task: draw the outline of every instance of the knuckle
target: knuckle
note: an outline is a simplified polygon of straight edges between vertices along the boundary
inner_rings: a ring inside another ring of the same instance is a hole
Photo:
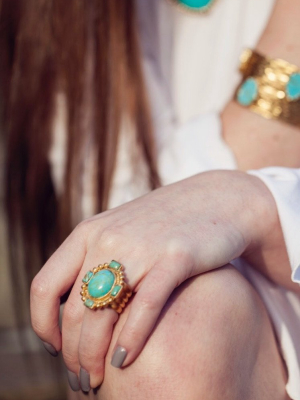
[[[173,239],[169,241],[166,247],[166,256],[167,264],[173,266],[176,273],[176,286],[180,285],[183,281],[189,278],[191,274],[195,267],[195,261],[191,247],[190,249],[189,241],[184,241],[186,240],[182,239]]]
[[[154,295],[144,294],[139,300],[139,306],[143,311],[144,312],[152,312],[157,310],[158,306],[157,301]]]
[[[45,300],[45,299],[49,298],[50,291],[50,287],[48,282],[46,281],[48,280],[43,279],[41,274],[37,274],[39,275],[36,275],[31,284],[31,287],[30,291],[31,297],[35,297],[41,300]]]
[[[169,261],[173,264],[178,264],[178,263],[186,265],[190,265],[194,262],[193,261],[192,253],[188,244],[188,241],[186,241],[182,239],[173,239],[168,242],[168,243],[166,247],[166,255]]]
[[[81,313],[78,312],[78,307],[74,304],[72,302],[68,301],[65,306],[63,312],[63,325],[65,326],[63,327],[76,325],[81,322]]]
[[[107,227],[102,231],[100,239],[101,246],[109,251],[110,249],[114,249],[120,244],[119,237],[120,236],[116,228],[114,227]]]
[[[89,232],[90,232],[93,220],[89,218],[84,220],[79,223],[78,224],[73,231],[73,235],[81,237],[86,237]]]

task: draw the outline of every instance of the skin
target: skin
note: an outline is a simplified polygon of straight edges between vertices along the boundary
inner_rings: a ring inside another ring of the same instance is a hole
[[[281,400],[288,399],[285,392],[286,375],[277,349],[272,327],[263,304],[256,292],[243,276],[234,267],[228,266],[188,279],[174,291],[166,303],[150,337],[136,361],[126,368],[118,369],[110,366],[110,360],[114,346],[130,312],[131,302],[125,309],[115,326],[105,365],[105,378],[96,396],[100,400],[123,399],[138,400],[142,399],[151,400],[155,399],[192,400],[206,399],[211,400],[262,400]],[[69,392],[69,400],[86,400],[86,394]],[[89,398],[95,398],[91,392]]]
[[[234,152],[239,167],[242,171],[276,165],[296,168],[300,168],[300,141],[299,128],[276,120],[268,120],[251,112],[231,100],[222,112],[223,126],[223,135],[225,140]],[[256,47],[261,54],[265,54],[272,58],[281,58],[295,65],[300,66],[300,42],[299,38],[300,34],[299,18],[300,12],[300,1],[294,0],[278,1],[275,5],[273,13],[267,26]]]
[[[138,373],[134,366],[140,362],[140,372],[148,364],[141,358],[143,353],[148,354],[148,363],[153,357],[150,342],[151,337],[159,339],[157,326],[161,313],[189,278],[200,285],[209,270],[218,277],[222,266],[241,255],[269,279],[299,293],[299,286],[291,282],[290,269],[275,202],[270,192],[260,180],[243,172],[249,168],[259,168],[270,165],[280,165],[290,167],[299,167],[300,141],[299,129],[280,122],[265,120],[230,101],[222,114],[224,138],[234,152],[241,171],[215,171],[203,173],[169,186],[161,188],[141,198],[82,222],[51,257],[33,281],[31,291],[32,326],[42,340],[51,344],[58,352],[62,349],[66,367],[77,375],[81,366],[89,372],[91,386],[95,387],[101,383],[112,353],[118,344],[126,349],[128,353],[123,366],[129,366],[127,379],[129,383],[133,372]],[[108,309],[96,314],[82,306],[79,296],[81,280],[86,271],[102,262],[107,262],[115,258],[126,266],[126,277],[135,294],[124,314],[116,323],[118,317],[113,310]],[[298,0],[287,0],[283,3],[278,1],[268,26],[258,45],[258,50],[273,57],[281,57],[297,64],[299,28],[297,17],[300,13]],[[256,372],[252,375],[254,389],[245,394],[239,391],[233,393],[228,389],[227,396],[216,395],[213,399],[276,399],[275,395],[262,391],[262,381],[267,382],[269,378],[262,374],[272,371],[281,389],[276,392],[279,400],[286,398],[283,392],[285,380],[273,333],[262,305],[255,304],[254,308],[266,336],[263,342],[252,340],[252,346],[265,346],[267,342],[272,343],[268,353],[261,355],[266,366],[261,371],[254,361],[250,369]],[[117,374],[124,371],[112,372],[112,366],[108,371],[101,390],[103,399],[120,397],[127,383],[120,378],[117,385],[118,393],[112,394],[111,388]],[[73,285],[71,293],[64,309],[62,331],[58,327],[59,299]],[[234,358],[227,345],[230,335],[217,335],[220,341],[223,337],[226,357],[234,364]],[[255,331],[255,327],[245,322],[240,322],[246,326],[237,339]],[[199,383],[197,378],[190,398],[199,398]],[[165,323],[159,325],[167,331],[174,329],[170,320],[164,319]],[[245,304],[245,311],[256,295],[252,293]],[[201,346],[196,337],[191,337],[191,345]],[[241,350],[238,358],[247,361],[247,354]],[[215,295],[213,283],[209,281],[208,286]],[[205,379],[201,387],[206,399]],[[248,375],[240,373],[241,383]],[[126,398],[140,398],[129,393]],[[154,382],[163,372],[158,370]],[[222,314],[214,316],[219,323]],[[170,368],[175,368],[176,361],[175,357]],[[172,387],[173,382],[168,381],[167,388]],[[186,308],[189,303],[186,299],[183,303]],[[213,351],[214,346],[208,346],[209,350]],[[231,334],[236,333],[232,326]],[[204,360],[210,357],[203,354]],[[169,398],[167,394],[160,398]],[[247,284],[239,283],[246,288]]]
[[[264,184],[257,178],[238,171],[215,171],[200,174],[175,184],[164,187],[136,200],[87,220],[79,225],[48,261],[32,283],[31,298],[32,324],[35,331],[44,341],[53,345],[58,352],[62,347],[67,368],[78,373],[80,367],[88,364],[92,388],[103,382],[104,362],[117,314],[112,310],[105,310],[95,318],[93,312],[83,307],[79,295],[82,278],[87,270],[102,261],[114,259],[117,250],[118,260],[126,265],[127,281],[136,293],[132,301],[129,315],[117,341],[128,353],[123,366],[128,365],[134,361],[142,349],[158,318],[163,307],[173,290],[188,278],[219,267],[247,251],[269,252],[269,247],[278,223],[274,200]],[[62,335],[58,326],[59,298],[75,283],[64,309]],[[182,209],[186,209],[187,199],[189,212],[182,213]],[[274,252],[278,244],[274,237]],[[89,332],[96,332],[92,339]],[[287,268],[286,280],[290,273]]]

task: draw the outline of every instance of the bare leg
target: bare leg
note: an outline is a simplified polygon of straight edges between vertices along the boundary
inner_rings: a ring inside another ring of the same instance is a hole
[[[279,355],[271,325],[261,300],[249,283],[233,267],[230,266],[190,279],[174,291],[163,311],[156,327],[139,357],[133,364],[123,369],[117,369],[109,365],[114,344],[125,321],[130,305],[125,310],[116,324],[110,348],[107,355],[104,381],[97,395],[97,400],[112,400],[116,399],[133,400],[183,400],[220,400],[288,400],[285,390],[285,373],[282,361]]]

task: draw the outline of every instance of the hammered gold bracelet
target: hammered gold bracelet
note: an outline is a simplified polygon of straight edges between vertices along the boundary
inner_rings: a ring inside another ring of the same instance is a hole
[[[246,49],[242,54],[240,60],[240,70],[243,76],[243,80],[237,89],[235,96],[236,101],[241,105],[248,108],[266,118],[278,119],[293,125],[300,127],[300,68],[281,59],[270,59],[250,49]]]

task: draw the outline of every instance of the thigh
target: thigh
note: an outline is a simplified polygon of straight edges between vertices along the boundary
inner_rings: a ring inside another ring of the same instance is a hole
[[[288,399],[285,393],[285,383],[286,379],[284,366],[278,351],[272,327],[265,309],[257,293],[241,274],[232,267],[229,266],[189,279],[173,292],[163,310],[153,332],[136,361],[126,368],[116,369],[110,365],[112,351],[130,308],[130,303],[116,323],[110,347],[106,358],[105,375],[102,385],[96,396],[97,400],[112,400],[121,398],[125,400],[151,399],[170,400],[182,399],[229,400],[283,400]]]

